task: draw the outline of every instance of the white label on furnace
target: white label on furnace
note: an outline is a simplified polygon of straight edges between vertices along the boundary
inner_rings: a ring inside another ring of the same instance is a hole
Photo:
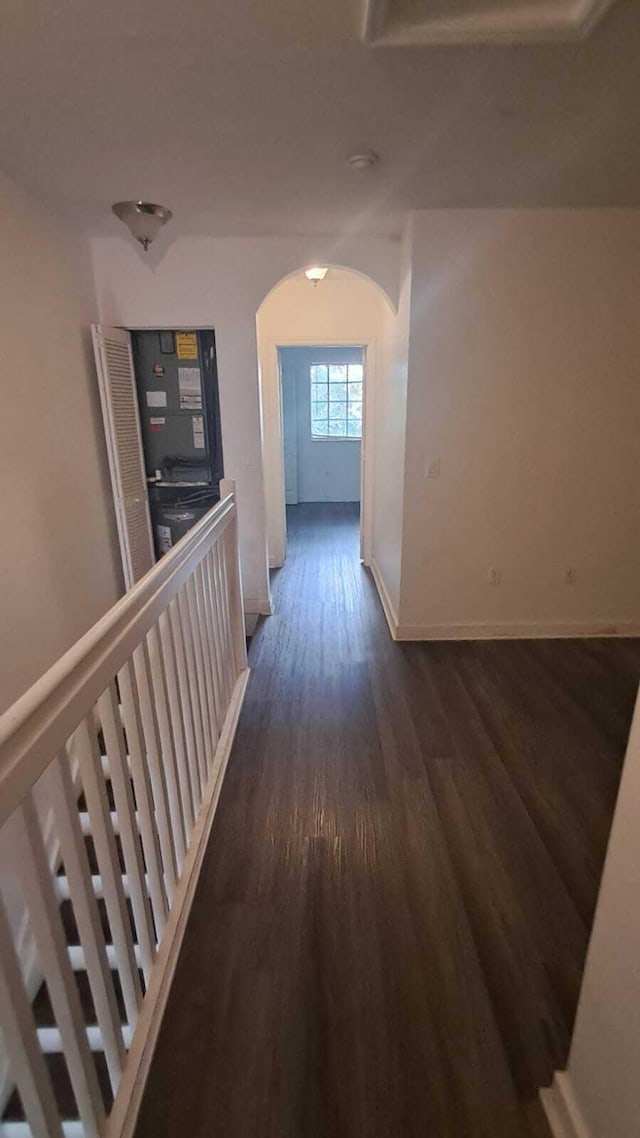
[[[169,526],[157,524],[156,528],[158,539],[158,544],[161,555],[162,554],[168,553],[172,546],[171,530]]]
[[[193,444],[195,449],[205,449],[204,420],[203,416],[192,416],[193,434]]]
[[[202,399],[201,375],[198,367],[178,367],[178,374],[179,400],[181,410],[197,410],[203,407]]]
[[[147,391],[146,395],[147,407],[167,407],[167,393],[164,391],[157,391]]]

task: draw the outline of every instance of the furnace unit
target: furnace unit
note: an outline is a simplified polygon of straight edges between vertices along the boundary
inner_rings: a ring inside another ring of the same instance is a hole
[[[157,557],[167,552],[220,497],[219,484],[223,471],[215,336],[213,331],[138,331],[131,334],[143,449],[149,495],[150,512]]]

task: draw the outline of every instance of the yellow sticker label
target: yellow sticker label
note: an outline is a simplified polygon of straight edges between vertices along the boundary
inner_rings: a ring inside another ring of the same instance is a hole
[[[197,337],[195,332],[176,332],[176,348],[178,359],[183,360],[187,359],[192,360],[198,358]]]

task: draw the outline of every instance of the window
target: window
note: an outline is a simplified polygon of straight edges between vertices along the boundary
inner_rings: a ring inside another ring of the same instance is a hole
[[[314,439],[362,439],[363,377],[363,363],[357,364],[313,364],[310,368],[311,400],[311,434]]]

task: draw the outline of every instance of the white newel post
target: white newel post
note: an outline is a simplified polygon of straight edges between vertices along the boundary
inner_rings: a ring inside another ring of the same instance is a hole
[[[236,486],[235,479],[220,479],[220,489],[221,499],[233,493],[235,505],[235,514],[228,528],[228,542],[225,547],[225,555],[229,585],[234,650],[238,674],[247,668],[246,633],[244,615],[238,527]]]

